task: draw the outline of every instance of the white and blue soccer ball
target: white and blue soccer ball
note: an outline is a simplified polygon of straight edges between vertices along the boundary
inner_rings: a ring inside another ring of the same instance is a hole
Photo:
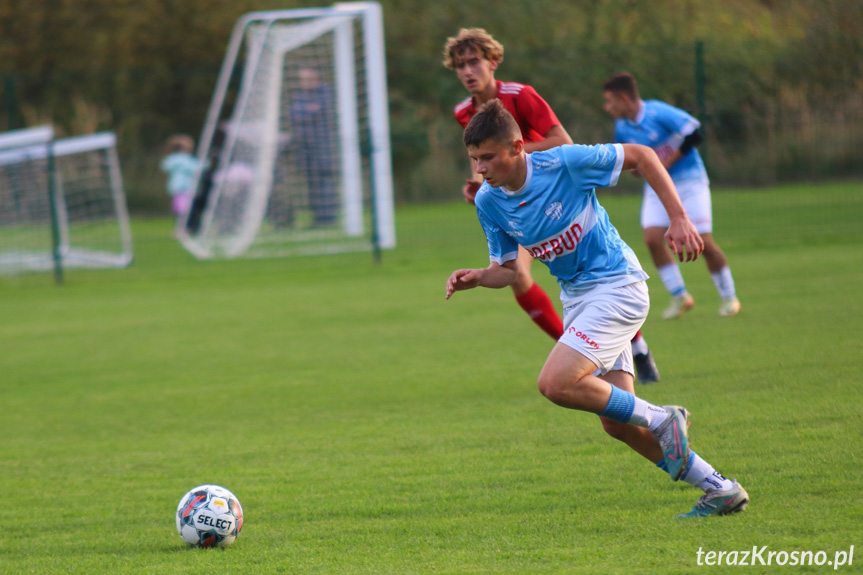
[[[176,512],[176,527],[182,539],[191,546],[204,548],[215,547],[226,547],[232,544],[239,535],[243,525],[243,512],[239,501],[233,493],[223,487],[216,485],[200,485],[191,490],[181,499]]]

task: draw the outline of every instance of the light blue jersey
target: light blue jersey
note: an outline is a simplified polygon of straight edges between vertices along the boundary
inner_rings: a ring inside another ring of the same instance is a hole
[[[700,122],[683,110],[657,100],[649,100],[643,102],[634,120],[620,118],[615,121],[615,141],[621,143],[632,143],[645,145],[654,149],[662,157],[664,153],[669,153],[679,148],[685,137],[691,134],[700,127]],[[693,148],[669,168],[669,174],[675,182],[686,180],[707,180],[706,170],[697,149]]]
[[[198,167],[198,162],[196,158],[190,154],[181,152],[175,152],[162,159],[160,166],[161,170],[168,174],[168,178],[167,189],[170,195],[189,194],[194,190],[191,189],[195,182],[195,178]]]
[[[524,246],[534,257],[546,265],[561,287],[561,299],[565,304],[597,285],[621,286],[644,280],[648,277],[631,249],[621,238],[596,198],[595,187],[616,186],[624,159],[622,146],[615,143],[597,146],[567,145],[527,155],[527,178],[521,190],[513,191],[483,183],[475,200],[480,221],[487,237],[490,260],[500,264],[517,258],[518,245]]]

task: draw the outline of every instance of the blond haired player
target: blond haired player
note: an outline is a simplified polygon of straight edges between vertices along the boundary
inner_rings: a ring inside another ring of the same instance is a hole
[[[463,129],[484,104],[493,99],[499,99],[516,121],[523,137],[526,152],[544,151],[557,146],[574,143],[549,105],[531,86],[513,82],[505,82],[495,79],[495,71],[503,61],[504,47],[482,28],[461,29],[457,36],[448,38],[444,48],[444,66],[455,71],[459,79],[470,95],[455,107],[454,116]],[[563,323],[553,303],[543,289],[534,282],[531,273],[532,255],[521,248],[517,259],[518,275],[511,288],[517,302],[536,324],[556,341],[563,335]],[[646,341],[639,330],[633,338],[632,344],[639,382],[647,384],[659,381],[659,373]],[[472,203],[483,179],[475,175],[464,183],[462,192],[466,201]]]

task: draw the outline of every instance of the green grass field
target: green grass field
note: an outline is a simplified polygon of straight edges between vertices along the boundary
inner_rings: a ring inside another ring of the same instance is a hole
[[[817,202],[822,187],[715,194],[716,236],[730,259],[744,310],[737,318],[719,319],[717,297],[703,263],[688,264],[683,271],[698,305],[678,323],[658,318],[668,298],[657,278],[649,281],[655,308],[644,329],[662,374],[662,382],[636,390],[652,403],[680,403],[692,410],[692,446],[720,471],[743,482],[753,499],[746,513],[692,522],[674,518],[692,507],[700,492],[665,475],[602,432],[595,416],[555,407],[536,391],[536,376],[553,343],[516,307],[508,290],[464,292],[445,302],[443,283],[453,268],[486,265],[485,245],[473,212],[462,204],[404,208],[398,213],[400,247],[374,266],[369,255],[218,262],[196,262],[171,239],[171,221],[135,221],[136,261],[127,271],[70,271],[62,288],[52,285],[49,273],[0,280],[0,466],[0,573],[288,573],[292,574],[563,573],[829,572],[833,566],[699,567],[697,551],[825,551],[827,560],[855,545],[856,557],[839,572],[863,572],[863,414],[863,304],[863,189],[856,185],[834,206]],[[187,549],[174,528],[174,510],[185,491],[201,483],[223,484],[241,498],[246,522],[240,539],[228,550]],[[637,228],[638,197],[611,196],[600,199],[652,274]],[[552,295],[558,292],[538,263],[534,274]]]

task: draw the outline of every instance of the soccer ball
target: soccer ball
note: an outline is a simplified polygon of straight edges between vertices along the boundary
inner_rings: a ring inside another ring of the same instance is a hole
[[[176,512],[176,526],[181,538],[190,545],[203,548],[216,547],[226,547],[233,543],[239,535],[243,525],[243,512],[239,501],[233,493],[219,485],[201,485],[192,489],[181,499]]]

